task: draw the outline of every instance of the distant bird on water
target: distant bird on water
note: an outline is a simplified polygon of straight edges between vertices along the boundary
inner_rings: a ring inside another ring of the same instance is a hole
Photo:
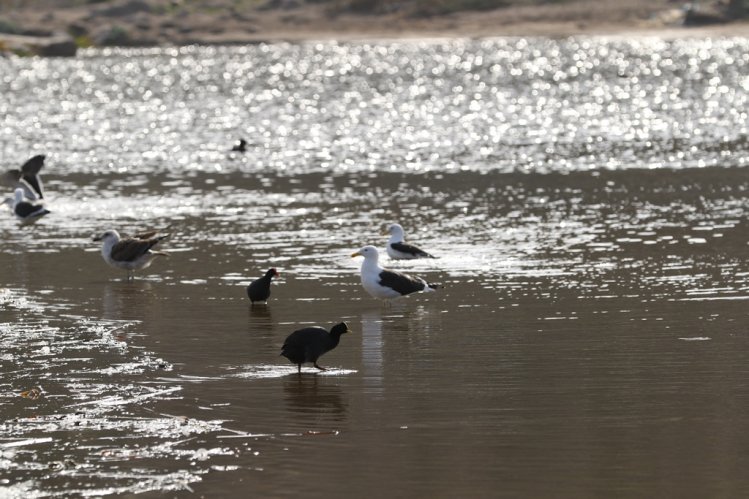
[[[0,177],[2,183],[15,189],[22,188],[25,197],[32,201],[43,199],[43,185],[39,173],[44,164],[46,155],[36,155],[25,162],[20,169],[13,169],[6,172]]]
[[[24,194],[24,190],[20,187],[15,189],[14,193],[14,197],[11,204],[12,210],[15,216],[21,223],[21,225],[28,225],[37,221],[45,215],[51,212],[45,208],[43,204],[27,199]]]
[[[232,147],[232,151],[237,152],[245,152],[247,143],[245,139],[239,139],[238,143],[236,144]]]
[[[374,298],[388,300],[421,291],[432,292],[440,286],[433,284],[429,284],[423,279],[398,272],[384,269],[378,264],[379,254],[377,249],[373,246],[366,246],[351,255],[352,257],[363,256],[364,260],[361,267],[361,281],[364,288]]]
[[[395,223],[388,226],[382,234],[391,236],[386,248],[388,255],[394,259],[406,259],[429,258],[435,258],[434,256],[426,252],[415,246],[405,243],[404,231],[401,225]]]
[[[298,366],[298,372],[301,372],[301,367],[303,363],[310,362],[318,369],[322,371],[327,370],[317,364],[318,358],[338,345],[341,335],[350,332],[346,323],[342,322],[334,326],[329,332],[323,328],[319,327],[309,327],[294,331],[286,339],[282,348],[281,355],[285,357]]]
[[[122,238],[116,230],[110,229],[93,238],[94,241],[102,241],[101,253],[106,263],[113,267],[126,270],[129,281],[132,271],[147,268],[156,256],[168,256],[168,253],[152,250],[158,243],[169,236],[169,234],[157,236],[158,231],[153,231]]]
[[[280,275],[275,268],[270,268],[264,276],[251,282],[247,288],[247,294],[251,302],[266,302],[270,296],[271,292],[271,280],[275,277],[281,276]]]

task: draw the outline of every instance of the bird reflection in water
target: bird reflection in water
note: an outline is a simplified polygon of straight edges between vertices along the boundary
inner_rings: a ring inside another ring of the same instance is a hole
[[[254,304],[248,307],[248,330],[253,333],[258,332],[268,332],[272,331],[273,321],[273,316],[271,307],[264,303],[259,304]]]
[[[381,307],[377,307],[363,312],[361,316],[362,328],[362,354],[363,378],[366,390],[374,394],[382,395],[383,389],[383,348],[382,325]]]
[[[333,421],[341,421],[346,420],[348,404],[344,401],[341,388],[323,377],[313,374],[304,373],[299,375],[285,377],[283,383],[284,397],[290,413],[305,421],[311,421],[310,416],[319,419],[329,419]]]
[[[145,281],[108,281],[104,287],[102,299],[103,307],[103,318],[109,320],[142,320],[155,314],[154,308],[158,306],[158,301],[152,283]]]

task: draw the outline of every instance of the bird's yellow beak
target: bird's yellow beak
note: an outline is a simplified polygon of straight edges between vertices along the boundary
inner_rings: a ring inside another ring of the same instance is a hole
[[[383,229],[382,231],[381,229],[380,235],[384,236],[389,235],[389,231],[387,229]]]
[[[352,258],[359,256],[363,256],[360,254],[362,253],[356,252],[351,255]]]

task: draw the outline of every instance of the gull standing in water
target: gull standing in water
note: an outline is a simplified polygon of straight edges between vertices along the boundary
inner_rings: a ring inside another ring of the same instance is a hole
[[[387,245],[386,250],[391,259],[396,259],[436,258],[434,256],[426,252],[415,246],[405,243],[404,231],[401,225],[395,223],[388,226],[383,233],[383,235],[391,235]]]
[[[157,231],[144,233],[122,238],[116,230],[110,229],[93,238],[94,241],[102,241],[102,256],[106,263],[113,267],[127,270],[128,280],[131,280],[131,271],[147,268],[156,256],[168,256],[168,252],[152,251],[152,248],[165,238],[169,237],[169,234],[157,236]]]
[[[432,292],[440,286],[433,284],[429,284],[423,279],[398,272],[384,269],[378,264],[379,254],[377,249],[373,246],[366,246],[351,255],[352,257],[363,256],[364,260],[361,267],[361,281],[364,288],[374,298],[388,300],[417,292]]]

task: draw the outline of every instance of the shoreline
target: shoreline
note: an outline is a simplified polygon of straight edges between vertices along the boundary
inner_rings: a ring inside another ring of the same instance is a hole
[[[0,55],[41,56],[74,56],[78,48],[135,47],[139,48],[244,45],[264,43],[299,43],[320,41],[359,42],[537,37],[550,38],[589,37],[678,39],[683,38],[714,38],[749,37],[749,20],[691,26],[684,25],[684,9],[664,8],[663,0],[652,0],[656,5],[647,17],[639,17],[625,7],[612,7],[611,0],[601,0],[608,10],[594,8],[600,4],[580,0],[576,10],[530,9],[520,6],[484,11],[463,11],[446,15],[415,18],[389,14],[346,14],[331,15],[319,5],[311,4],[297,9],[253,10],[246,13],[224,13],[209,15],[199,11],[168,17],[155,11],[130,13],[114,17],[81,8],[60,9],[53,14],[42,10],[20,9],[3,14],[0,20],[8,19],[36,36],[0,33]],[[580,6],[591,5],[592,12],[587,12]],[[39,36],[47,29],[46,36]]]

